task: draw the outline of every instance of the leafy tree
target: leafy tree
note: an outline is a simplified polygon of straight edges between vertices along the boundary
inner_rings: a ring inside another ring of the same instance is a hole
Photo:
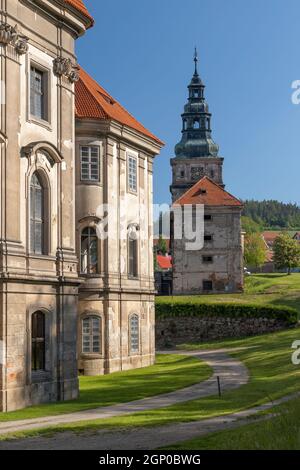
[[[244,216],[243,215],[241,219],[242,223],[242,229],[248,234],[260,232],[262,231],[263,227],[252,219],[251,217]]]
[[[164,255],[166,255],[167,251],[167,244],[165,239],[160,235],[159,240],[157,246],[156,245],[157,252],[161,252]]]
[[[274,255],[274,262],[276,267],[280,269],[287,268],[288,276],[291,272],[291,268],[298,267],[300,264],[300,246],[297,240],[292,239],[288,234],[282,233],[275,240],[273,245]]]
[[[245,242],[244,255],[245,263],[250,266],[256,268],[260,267],[265,263],[267,256],[267,249],[264,241],[260,233],[250,233],[245,236]]]

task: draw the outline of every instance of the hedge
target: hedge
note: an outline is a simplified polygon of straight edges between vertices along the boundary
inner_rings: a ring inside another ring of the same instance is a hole
[[[267,305],[260,306],[253,304],[214,303],[204,303],[182,302],[178,303],[170,301],[166,301],[163,303],[156,303],[156,318],[159,319],[174,317],[199,316],[210,317],[247,318],[265,318],[282,320],[291,325],[296,323],[298,319],[298,313],[296,309],[290,307]]]

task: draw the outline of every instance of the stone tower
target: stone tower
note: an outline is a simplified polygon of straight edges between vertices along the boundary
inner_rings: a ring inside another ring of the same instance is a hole
[[[211,114],[209,111],[209,107],[205,100],[204,93],[205,87],[198,73],[198,61],[197,50],[195,49],[194,61],[195,63],[195,70],[191,81],[188,87],[189,93],[188,101],[184,108],[182,116],[182,136],[181,140],[175,147],[175,158],[171,159],[172,171],[172,184],[170,189],[172,196],[172,202],[174,202],[203,177],[207,176],[213,181],[223,187],[222,171],[223,159],[218,156],[219,148],[217,144],[212,140],[211,133]]]

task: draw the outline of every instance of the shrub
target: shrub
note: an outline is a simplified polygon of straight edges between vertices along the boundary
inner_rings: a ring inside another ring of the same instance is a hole
[[[196,303],[191,301],[189,302],[174,302],[171,300],[156,304],[156,318],[158,319],[174,317],[185,317],[192,316],[215,317],[242,318],[264,318],[281,320],[291,325],[296,323],[298,318],[297,310],[290,307],[286,307],[267,305],[260,306],[253,304],[214,303]]]

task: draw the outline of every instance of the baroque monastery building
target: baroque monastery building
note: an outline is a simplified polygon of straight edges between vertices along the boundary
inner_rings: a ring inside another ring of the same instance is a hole
[[[95,23],[81,0],[0,0],[0,78],[1,82],[0,147],[0,411],[8,411],[39,403],[73,399],[78,397],[78,372],[91,375],[148,365],[154,363],[154,292],[152,246],[152,163],[163,144],[139,123],[83,70],[78,67],[75,52],[75,40]],[[105,203],[115,216],[106,219]]]

